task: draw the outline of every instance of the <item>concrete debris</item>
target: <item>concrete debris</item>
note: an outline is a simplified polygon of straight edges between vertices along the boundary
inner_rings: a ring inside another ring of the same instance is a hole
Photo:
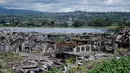
[[[11,62],[12,68],[13,69],[15,73],[20,73],[18,72],[25,73],[33,73],[47,71],[53,67],[53,66],[58,67],[60,67],[60,65],[64,64],[66,59],[71,58],[69,57],[74,57],[78,65],[84,65],[80,62],[83,60],[84,61],[98,60],[102,58],[111,57],[112,57],[115,52],[116,52],[117,48],[126,44],[129,43],[129,38],[130,40],[129,34],[130,32],[126,31],[128,32],[121,33],[115,37],[115,35],[107,33],[95,33],[77,34],[62,34],[58,33],[48,34],[33,32],[18,32],[6,31],[6,33],[4,30],[0,31],[0,52],[13,52],[18,53],[21,57],[22,55],[22,60],[18,61]],[[66,70],[66,67],[65,68]]]

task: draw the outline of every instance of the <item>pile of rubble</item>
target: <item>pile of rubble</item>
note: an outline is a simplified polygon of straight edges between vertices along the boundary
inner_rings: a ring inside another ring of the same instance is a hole
[[[77,60],[79,59],[77,58],[84,60],[97,60],[104,57],[111,57],[115,52],[119,45],[120,43],[120,45],[125,42],[128,41],[128,32],[121,35],[118,35],[116,41],[115,40],[115,36],[111,34],[107,33],[95,33],[77,34],[61,34],[57,33],[53,34],[46,34],[34,32],[14,32],[10,31],[6,32],[4,31],[0,31],[0,51],[5,52],[11,51],[19,54],[22,56],[22,60],[17,62],[17,61],[12,62],[10,63],[14,72],[18,73],[19,72],[25,73],[34,72],[41,72],[49,70],[52,66],[58,67],[62,64],[65,63],[65,59],[67,59],[71,57],[73,57]],[[79,61],[77,64],[81,64]],[[119,43],[116,43],[117,42]]]

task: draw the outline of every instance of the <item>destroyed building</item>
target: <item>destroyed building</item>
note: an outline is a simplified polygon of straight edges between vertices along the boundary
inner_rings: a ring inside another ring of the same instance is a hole
[[[114,54],[114,53],[118,46],[115,42],[115,38],[112,34],[106,33],[97,33],[71,34],[60,34],[54,33],[48,34],[32,32],[5,32],[1,31],[0,34],[0,51],[12,51],[16,53],[19,53],[22,57],[22,59],[23,60],[19,61],[18,65],[14,63],[13,63],[16,70],[21,71],[27,72],[30,71],[44,70],[44,71],[48,69],[47,67],[53,66],[57,66],[62,64],[65,59],[72,57],[85,57],[89,58],[94,55],[94,56],[100,53],[107,53]],[[38,63],[40,63],[40,67],[39,65]],[[122,40],[124,40],[123,38]]]
[[[117,35],[115,42],[116,41],[119,47],[121,47],[128,48],[130,45],[129,41],[130,43],[130,31],[129,30],[125,30],[121,32]]]
[[[110,53],[114,54],[115,50],[117,49],[117,45],[114,41],[114,37],[113,37],[109,34],[88,34],[86,35],[78,35],[78,36],[76,35],[73,39],[72,38],[70,42],[57,43],[56,46],[56,57],[64,59],[68,58],[72,56],[87,57],[93,54],[98,53],[107,52],[105,53]]]

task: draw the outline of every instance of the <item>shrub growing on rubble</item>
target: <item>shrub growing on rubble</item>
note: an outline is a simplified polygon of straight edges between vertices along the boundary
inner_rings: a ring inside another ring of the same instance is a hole
[[[55,68],[53,68],[50,70],[46,72],[43,73],[62,73],[60,70],[54,67]]]
[[[95,67],[88,72],[86,73],[130,73],[130,58],[128,57],[120,57],[122,58],[118,59],[115,58],[111,60],[107,61],[95,66]]]
[[[75,62],[75,58],[73,57],[71,57],[65,60],[66,63],[74,64]]]

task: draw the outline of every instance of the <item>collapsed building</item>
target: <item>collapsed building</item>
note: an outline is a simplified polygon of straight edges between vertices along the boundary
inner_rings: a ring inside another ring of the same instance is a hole
[[[112,34],[88,34],[86,35],[80,35],[76,36],[72,39],[71,40],[70,42],[57,43],[56,46],[56,57],[64,60],[71,57],[76,57],[74,58],[79,57],[84,57],[88,58],[92,55],[97,54],[95,53],[100,53],[104,52],[105,53],[109,53],[114,54],[116,49],[117,49],[118,46],[117,45],[114,41],[115,39],[116,38],[110,35]]]
[[[112,34],[106,33],[95,33],[77,34],[61,34],[57,33],[51,34],[47,34],[32,32],[5,32],[1,31],[0,34],[0,51],[6,51],[4,52],[11,51],[12,51],[16,53],[19,53],[23,58],[18,65],[15,65],[15,63],[13,63],[13,67],[15,71],[22,71],[26,73],[29,71],[45,71],[51,67],[51,66],[55,66],[60,65],[64,63],[65,59],[72,57],[76,57],[74,58],[81,57],[89,58],[93,55],[95,55],[99,53],[107,53],[114,54],[115,52],[115,51],[119,45],[116,44],[115,39]],[[39,62],[40,64],[42,66],[39,66]]]
[[[117,35],[116,40],[117,43],[119,47],[129,48],[130,44],[130,31],[129,30],[125,30],[121,32]]]
[[[0,50],[7,51],[22,52],[27,52],[27,53],[37,50],[41,49],[40,50],[46,49],[46,47],[50,47],[49,46],[54,44],[55,42],[52,41],[45,37],[45,34],[37,33],[30,33],[24,32],[26,33],[22,32],[10,32],[12,31],[8,32],[5,32],[1,31],[0,34],[1,34],[0,37]]]

